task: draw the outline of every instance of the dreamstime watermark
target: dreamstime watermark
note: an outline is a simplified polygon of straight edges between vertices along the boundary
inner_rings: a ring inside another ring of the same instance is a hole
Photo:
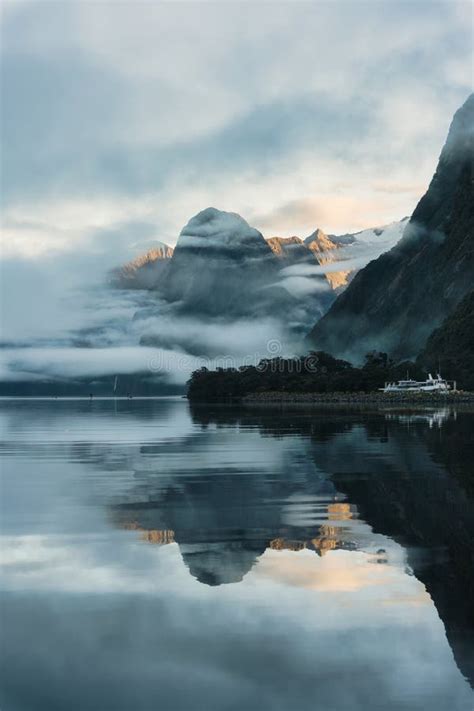
[[[277,339],[269,339],[266,345],[266,350],[238,357],[232,355],[202,356],[197,356],[165,350],[157,350],[156,354],[149,360],[148,367],[151,372],[157,374],[175,371],[182,372],[190,372],[198,370],[236,370],[254,366],[259,372],[284,373],[326,373],[326,367],[320,363],[320,359],[315,352],[304,356],[283,356],[283,350],[281,342]]]

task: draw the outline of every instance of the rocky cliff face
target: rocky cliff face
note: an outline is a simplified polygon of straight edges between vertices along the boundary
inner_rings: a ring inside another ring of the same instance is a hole
[[[461,300],[472,288],[474,281],[474,95],[471,95],[455,115],[434,176],[426,193],[415,210],[399,243],[389,251],[370,263],[356,275],[352,282],[310,333],[309,339],[314,347],[357,361],[368,351],[375,349],[388,351],[398,358],[412,357],[420,351],[429,335],[456,307]]]
[[[327,235],[319,228],[306,239],[305,243],[314,256],[319,265],[323,266],[327,266],[335,262],[339,258],[338,251],[341,245]],[[339,270],[341,271],[326,272],[325,276],[332,289],[336,290],[340,290],[347,286],[351,270]]]
[[[347,278],[351,271],[332,272],[311,274],[311,267],[325,266],[331,264],[337,259],[336,252],[338,248],[321,229],[317,229],[311,236],[304,240],[296,236],[287,238],[277,237],[269,238],[267,242],[275,255],[278,259],[282,269],[291,267],[289,274],[295,269],[302,266],[302,275],[305,280],[311,279],[316,290],[324,291],[325,286],[327,291],[324,301],[327,308],[334,298],[329,290],[335,291],[347,285]],[[308,274],[304,273],[309,266]]]
[[[159,278],[162,273],[165,266],[171,258],[173,254],[173,249],[164,243],[157,243],[157,245],[145,253],[138,256],[121,267],[113,270],[110,275],[110,284],[116,288],[127,289],[153,289],[157,287]]]
[[[302,239],[296,236],[290,237],[273,237],[266,240],[274,255],[280,260],[281,268],[292,265],[296,263],[315,263],[311,252],[305,244]]]

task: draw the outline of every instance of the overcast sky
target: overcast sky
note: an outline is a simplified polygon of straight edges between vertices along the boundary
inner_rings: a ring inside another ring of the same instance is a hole
[[[194,213],[210,205],[239,213],[266,235],[307,235],[318,226],[330,232],[344,232],[384,223],[409,215],[431,177],[453,113],[472,89],[472,6],[470,2],[318,1],[282,3],[34,2],[4,2],[2,21],[2,196],[4,204],[4,257],[40,258],[61,251],[106,252],[112,260],[154,238],[174,244],[180,229]]]

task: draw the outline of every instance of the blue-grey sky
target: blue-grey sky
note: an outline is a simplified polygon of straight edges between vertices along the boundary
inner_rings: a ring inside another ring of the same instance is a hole
[[[142,240],[160,239],[173,245],[182,226],[198,211],[210,205],[238,212],[266,235],[310,234],[318,225],[329,232],[352,231],[398,219],[411,212],[432,174],[453,113],[472,89],[472,4],[468,2],[401,2],[380,0],[240,3],[222,2],[28,2],[17,0],[4,3],[2,18],[2,103],[4,256],[37,259],[59,252],[105,252],[116,260]]]

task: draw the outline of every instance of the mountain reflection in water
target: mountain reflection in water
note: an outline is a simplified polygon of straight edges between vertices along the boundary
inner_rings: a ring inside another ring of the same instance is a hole
[[[6,709],[165,709],[286,709],[363,710],[469,709],[474,695],[462,676],[474,683],[474,476],[474,413],[446,410],[406,413],[278,408],[190,407],[186,402],[171,399],[156,401],[1,402],[5,480],[4,545],[11,544],[3,581],[3,624],[9,652],[4,654],[2,698]],[[19,690],[24,676],[30,679],[30,691]],[[84,667],[84,654],[98,672]],[[55,651],[44,658],[40,650],[53,647]]]

